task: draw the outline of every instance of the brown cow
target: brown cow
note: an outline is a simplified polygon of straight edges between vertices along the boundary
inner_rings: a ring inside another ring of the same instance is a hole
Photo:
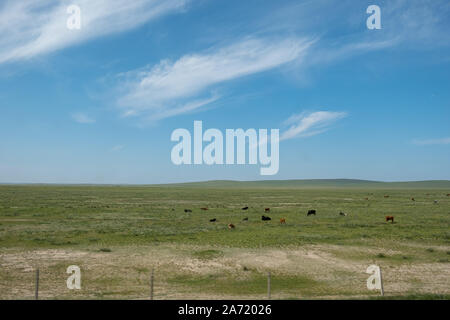
[[[411,198],[412,201],[416,201],[415,200],[414,196],[413,198]]]
[[[270,208],[265,208],[265,212],[270,212]]]
[[[281,218],[280,220],[280,224],[286,224],[286,219],[285,218]]]
[[[446,195],[449,196],[450,196],[450,192],[449,194]]]
[[[370,199],[366,197],[365,200],[369,200]]]
[[[205,211],[209,209],[207,207],[203,207],[203,208],[200,209],[203,210]]]
[[[384,198],[389,198],[389,195],[384,195]]]
[[[228,223],[228,228],[230,229],[234,229],[235,227],[235,225],[230,223],[229,225]]]
[[[394,217],[392,216],[386,216],[385,219],[386,217],[386,222],[391,221],[392,221],[393,224],[394,222]]]

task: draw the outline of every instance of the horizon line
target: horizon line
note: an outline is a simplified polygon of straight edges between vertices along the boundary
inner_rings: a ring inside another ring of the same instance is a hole
[[[394,181],[372,180],[363,179],[341,178],[313,178],[311,179],[274,179],[252,180],[244,180],[222,179],[204,180],[190,181],[178,182],[156,183],[88,183],[90,182],[82,183],[60,182],[0,182],[0,185],[51,185],[74,186],[161,186],[168,185],[191,184],[199,183],[222,182],[248,183],[259,182],[281,182],[304,181],[316,181],[314,182],[325,181],[333,182],[340,181],[352,181],[356,182],[379,183],[384,183],[388,184],[393,183],[413,183],[436,182],[446,182],[450,183],[450,180],[444,179],[415,180],[398,180]]]

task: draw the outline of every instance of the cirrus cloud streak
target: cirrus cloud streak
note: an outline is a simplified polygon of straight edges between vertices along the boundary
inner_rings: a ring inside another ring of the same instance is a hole
[[[239,78],[273,69],[294,61],[299,62],[313,42],[306,39],[291,38],[283,39],[271,39],[247,38],[228,46],[210,49],[202,53],[184,55],[176,61],[163,60],[159,64],[123,74],[124,78],[120,84],[120,88],[124,88],[119,99],[119,105],[124,111],[124,115],[146,114],[151,120],[165,118],[187,112],[191,112],[215,101],[219,98],[218,94],[207,91],[214,86]]]

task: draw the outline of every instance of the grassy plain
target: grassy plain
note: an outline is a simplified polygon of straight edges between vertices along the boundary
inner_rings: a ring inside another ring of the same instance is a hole
[[[257,299],[266,297],[267,271],[272,273],[272,299],[377,298],[378,293],[367,290],[365,269],[372,263],[382,267],[387,298],[415,298],[448,299],[450,294],[450,196],[450,183],[446,181],[394,184],[347,180],[324,181],[250,182],[214,182],[159,186],[108,186],[0,185],[0,299],[33,299],[34,271],[39,266],[41,276],[40,297],[56,299],[146,299],[149,295],[149,278],[151,270],[155,269],[155,299],[209,299],[233,298]],[[66,288],[66,267],[77,264],[82,270],[82,290],[71,291]],[[385,215],[395,216],[395,224],[384,222]],[[317,216],[305,216],[308,209],[317,209]],[[273,220],[266,222],[261,221],[261,214],[269,215]],[[279,225],[279,218],[286,218],[286,225]],[[227,229],[230,222],[237,227],[233,230]],[[264,207],[270,207],[270,213],[264,214]],[[242,206],[250,206],[248,211],[241,211]],[[340,210],[348,214],[344,217],[339,215]],[[200,207],[208,207],[209,211],[201,211]],[[185,213],[183,209],[192,209],[192,213]],[[216,217],[217,223],[208,222]]]

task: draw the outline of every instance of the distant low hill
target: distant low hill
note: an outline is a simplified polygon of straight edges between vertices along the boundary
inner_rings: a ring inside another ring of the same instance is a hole
[[[406,188],[429,189],[450,189],[450,180],[436,180],[422,181],[400,182],[385,182],[365,180],[349,179],[312,179],[308,180],[272,180],[250,181],[216,180],[211,181],[170,184],[164,186],[205,187],[214,188],[296,188],[380,188]]]

